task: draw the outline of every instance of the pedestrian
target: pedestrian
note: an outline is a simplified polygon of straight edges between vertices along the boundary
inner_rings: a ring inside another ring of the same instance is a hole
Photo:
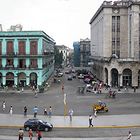
[[[92,115],[89,115],[89,127],[91,127],[92,126],[93,128],[92,119],[93,121]]]
[[[17,140],[23,140],[24,133],[23,129],[20,128],[19,131],[19,139]]]
[[[6,102],[4,101],[3,100],[2,106],[2,110],[5,111],[6,106]]]
[[[9,112],[11,116],[13,113],[13,108],[11,104]]]
[[[27,107],[25,105],[24,110],[24,116],[27,116]]]
[[[41,130],[40,132],[38,129],[37,134],[37,140],[41,140],[42,136]]]
[[[33,136],[33,132],[31,128],[28,133],[29,139],[32,140]]]
[[[134,94],[136,91],[136,87],[134,87]]]
[[[34,97],[37,98],[38,97],[37,90],[34,90]]]
[[[24,89],[24,88],[23,85],[21,90],[23,93]]]
[[[38,107],[36,105],[33,109],[34,114],[34,118],[36,118],[38,110]]]
[[[50,105],[49,110],[48,114],[50,118],[52,115],[52,107]]]
[[[72,121],[73,111],[74,110],[70,109],[69,112],[70,121]]]
[[[97,111],[95,107],[94,112],[94,116],[97,117]]]
[[[132,136],[132,135],[130,130],[127,138],[127,140],[131,140]]]
[[[44,114],[46,117],[47,113],[47,108],[44,108]]]

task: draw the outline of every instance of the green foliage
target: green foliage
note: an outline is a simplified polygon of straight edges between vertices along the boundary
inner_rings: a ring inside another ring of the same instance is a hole
[[[63,62],[63,53],[61,52],[59,52],[58,48],[55,48],[54,51],[55,65],[56,66],[61,66]]]

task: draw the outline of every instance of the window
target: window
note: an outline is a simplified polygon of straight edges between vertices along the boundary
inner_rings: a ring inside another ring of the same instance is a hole
[[[116,54],[119,58],[120,54],[120,16],[112,16],[112,54]]]
[[[19,55],[25,55],[25,41],[19,41],[18,44],[19,51]]]
[[[33,55],[37,55],[38,44],[37,46],[38,41],[34,40],[35,41],[30,41],[30,54]]]
[[[30,62],[30,67],[32,68],[36,68],[37,66],[37,59],[31,59]]]
[[[7,55],[13,55],[14,52],[13,47],[13,41],[7,41]]]
[[[6,66],[9,67],[13,67],[13,59],[7,59],[7,63]]]

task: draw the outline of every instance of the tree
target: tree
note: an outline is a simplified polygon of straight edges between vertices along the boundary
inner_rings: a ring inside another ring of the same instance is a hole
[[[55,47],[54,52],[55,66],[61,66],[63,62],[63,55],[62,51],[60,52],[59,53],[59,49]]]

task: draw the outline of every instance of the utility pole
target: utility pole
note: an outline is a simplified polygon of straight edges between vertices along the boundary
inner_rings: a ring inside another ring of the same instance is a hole
[[[64,109],[64,116],[68,115],[67,114],[67,108],[66,97],[66,93],[64,93],[64,84],[62,84],[62,89],[63,97]]]

